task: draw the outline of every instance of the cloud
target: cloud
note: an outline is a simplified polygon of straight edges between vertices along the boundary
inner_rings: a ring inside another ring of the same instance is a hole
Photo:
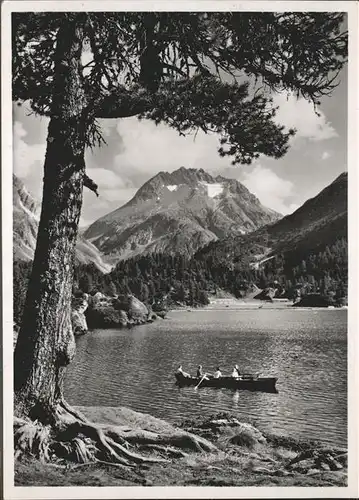
[[[13,165],[14,173],[21,178],[24,179],[33,175],[38,178],[37,170],[40,170],[44,162],[46,147],[45,143],[28,144],[24,139],[28,134],[22,123],[19,121],[15,121],[13,128]]]
[[[288,210],[285,215],[290,214],[296,211],[301,205],[296,203],[293,203],[288,206]]]
[[[93,219],[86,219],[81,216],[79,223],[79,227],[80,229],[84,229],[88,227],[93,223]]]
[[[25,129],[23,125],[20,121],[15,121],[13,127],[13,131],[14,139],[19,139],[26,136],[27,135],[27,131]]]
[[[324,161],[330,158],[331,157],[331,153],[330,153],[326,151],[324,151],[321,156],[321,159]]]
[[[96,197],[94,193],[87,189],[84,189],[82,213],[80,224],[82,227],[88,225],[94,221],[120,207],[129,201],[133,196],[137,190],[133,188],[111,187],[105,187],[98,177],[92,177],[95,182],[99,185],[99,197]],[[93,174],[95,169],[88,169],[88,174]]]
[[[326,118],[323,112],[315,112],[313,104],[302,98],[297,99],[293,94],[288,96],[284,93],[274,95],[274,104],[279,107],[276,117],[276,121],[280,124],[284,125],[288,128],[297,128],[296,136],[293,138],[293,142],[301,138],[307,139],[313,141],[318,141],[331,139],[339,136],[330,122]]]
[[[99,119],[98,121],[100,125],[101,129],[101,133],[106,137],[110,137],[114,130],[115,130],[118,123],[118,120],[114,119]]]
[[[161,170],[172,171],[182,166],[189,168],[203,168],[207,170],[228,165],[229,160],[220,158],[217,151],[219,144],[217,134],[207,135],[200,131],[197,135],[193,134],[185,137],[181,136],[174,130],[163,124],[156,126],[153,122],[145,120],[140,121],[135,118],[128,118],[118,122],[117,131],[123,143],[123,151],[115,156],[114,166],[124,177],[128,174],[128,178],[133,178],[135,172],[146,173],[147,179]]]
[[[123,189],[107,189],[102,192],[103,195],[108,201],[117,203],[116,208],[124,204],[128,201],[133,197],[137,190],[136,188],[127,188]]]
[[[99,188],[125,188],[125,183],[121,177],[114,172],[110,170],[104,168],[98,167],[87,168],[87,173],[90,178],[97,184],[98,184]]]
[[[294,195],[294,184],[290,181],[281,178],[270,169],[257,164],[250,172],[245,173],[241,181],[250,191],[258,197],[262,204],[277,211],[278,213],[287,214],[293,212],[299,205],[292,203],[291,199]]]
[[[87,167],[87,174],[98,186],[99,197],[98,198],[91,192],[87,189],[84,189],[83,207],[81,221],[81,227],[86,226],[100,217],[116,209],[126,203],[133,195],[138,190],[128,187],[128,182],[115,172],[101,167]]]

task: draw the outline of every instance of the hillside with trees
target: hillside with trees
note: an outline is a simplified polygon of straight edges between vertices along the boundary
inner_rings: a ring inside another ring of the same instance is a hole
[[[154,254],[121,261],[109,274],[104,274],[93,264],[76,266],[74,270],[74,279],[73,292],[75,296],[85,292],[93,295],[98,291],[109,296],[132,294],[155,311],[184,306],[196,307],[208,304],[211,297],[215,296],[219,289],[225,290],[238,298],[244,298],[253,291],[254,285],[260,289],[275,288],[275,297],[286,297],[291,300],[309,293],[318,293],[325,296],[332,296],[332,305],[342,305],[346,304],[348,277],[348,248],[346,239],[340,238],[330,245],[325,245],[305,254],[293,252],[277,255],[256,268],[251,265],[252,254],[243,255],[231,264],[223,256],[216,254],[208,254],[206,259],[196,258],[191,259],[182,255],[172,255]],[[31,267],[29,262],[14,261],[14,321],[18,324],[21,319]]]

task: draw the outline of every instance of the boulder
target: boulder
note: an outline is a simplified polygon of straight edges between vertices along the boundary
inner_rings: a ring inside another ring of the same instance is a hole
[[[115,309],[111,304],[105,304],[101,303],[101,304],[92,305],[92,306],[88,308],[86,316],[88,324],[90,328],[108,328],[122,326],[127,326],[123,324],[123,317],[120,313],[120,311]]]
[[[260,431],[253,426],[249,424],[245,423],[239,423],[234,429],[234,435],[230,438],[230,442],[237,445],[252,448],[258,444],[266,443],[266,439]]]
[[[167,296],[160,296],[162,297],[157,297],[152,304],[152,310],[156,313],[161,317],[163,318],[166,314],[168,311],[168,300]]]
[[[254,296],[254,299],[256,299],[271,302],[276,295],[276,289],[271,287],[268,287],[263,290],[258,294]]]
[[[318,468],[326,471],[330,471],[331,470],[329,465],[325,462],[318,462],[317,461],[316,466],[320,466]]]
[[[295,302],[294,306],[297,307],[326,307],[333,306],[334,302],[333,298],[327,295],[325,295],[317,293],[312,293],[304,296],[298,301]]]
[[[344,467],[347,467],[348,463],[347,458],[347,452],[340,452],[340,454],[337,454],[335,458],[338,463]]]
[[[232,416],[224,414],[220,414],[214,418],[200,422],[202,423],[196,422],[192,432],[201,431],[202,433],[207,431],[221,441],[233,444],[239,446],[243,446],[249,448],[253,448],[258,445],[266,443],[266,439],[260,431],[251,424],[241,422],[236,418]]]
[[[86,313],[87,321],[90,328],[109,328],[126,327],[143,324],[154,320],[155,318],[145,305],[135,297],[129,294],[116,297],[109,297],[98,291],[91,299],[89,307]]]
[[[159,317],[156,313],[152,312],[153,313],[149,312],[147,319],[148,324],[149,323],[153,323],[156,319],[160,318]]]
[[[298,462],[297,462],[290,466],[290,469],[294,470],[298,472],[302,472],[305,473],[309,470],[313,469],[315,466],[315,460],[312,458],[307,458],[309,459],[302,460]]]
[[[100,307],[112,303],[112,298],[108,297],[102,293],[100,292],[98,292],[92,296],[91,299],[91,306],[94,307]]]
[[[125,311],[129,319],[132,320],[136,324],[146,323],[149,315],[149,311],[145,304],[144,304],[138,299],[134,296],[129,294],[127,295],[120,295],[114,303],[114,307],[119,310]]]
[[[307,475],[312,475],[322,473],[322,471],[316,468],[311,468],[313,469],[309,469],[307,472]]]
[[[71,316],[72,326],[74,335],[81,335],[87,333],[88,330],[87,323],[85,315],[75,310],[73,310]]]
[[[149,311],[147,307],[140,300],[133,296],[130,296],[130,306],[129,311],[128,313],[131,318],[135,320],[146,321],[148,317],[149,313]]]
[[[119,325],[123,327],[125,327],[129,325],[129,320],[126,312],[121,310],[119,312]]]
[[[72,305],[72,309],[71,318],[73,331],[75,335],[81,335],[87,333],[88,329],[85,313],[87,309],[89,304],[88,299],[88,295],[84,293],[81,297],[77,297],[73,298]]]

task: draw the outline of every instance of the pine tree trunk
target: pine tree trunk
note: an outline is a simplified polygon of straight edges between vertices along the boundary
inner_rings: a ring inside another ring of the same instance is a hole
[[[48,130],[47,147],[44,169],[44,178],[42,208],[32,272],[28,290],[22,324],[19,334],[14,359],[15,403],[15,416],[23,415],[41,419],[52,411],[62,396],[62,380],[65,368],[74,356],[75,344],[71,326],[71,305],[74,255],[82,200],[86,122],[85,112],[86,100],[82,85],[81,69],[82,31],[74,17],[65,21],[58,33],[56,53],[55,78],[51,118]]]

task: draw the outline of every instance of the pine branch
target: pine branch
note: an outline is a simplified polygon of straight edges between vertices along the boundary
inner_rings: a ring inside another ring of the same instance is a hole
[[[144,118],[152,120],[157,124],[164,123],[175,129],[182,136],[200,129],[206,133],[217,133],[222,137],[218,151],[221,156],[233,156],[233,163],[249,163],[260,154],[279,158],[287,151],[289,138],[294,134],[293,130],[286,131],[273,120],[276,111],[270,99],[260,94],[249,99],[247,83],[242,84],[221,82],[212,76],[195,75],[191,78],[163,83],[156,92],[152,93],[140,87],[133,87],[131,91],[118,87],[107,93],[105,97],[97,97],[94,114],[97,118],[119,118],[137,115],[139,119]]]
[[[134,87],[133,90],[128,90],[121,86],[114,87],[101,97],[97,97],[94,107],[93,113],[96,118],[121,118],[135,116],[150,111],[154,106],[153,96],[151,93],[140,87]]]
[[[90,178],[85,174],[84,177],[84,186],[86,187],[95,193],[97,197],[99,196],[98,189],[98,185]]]

